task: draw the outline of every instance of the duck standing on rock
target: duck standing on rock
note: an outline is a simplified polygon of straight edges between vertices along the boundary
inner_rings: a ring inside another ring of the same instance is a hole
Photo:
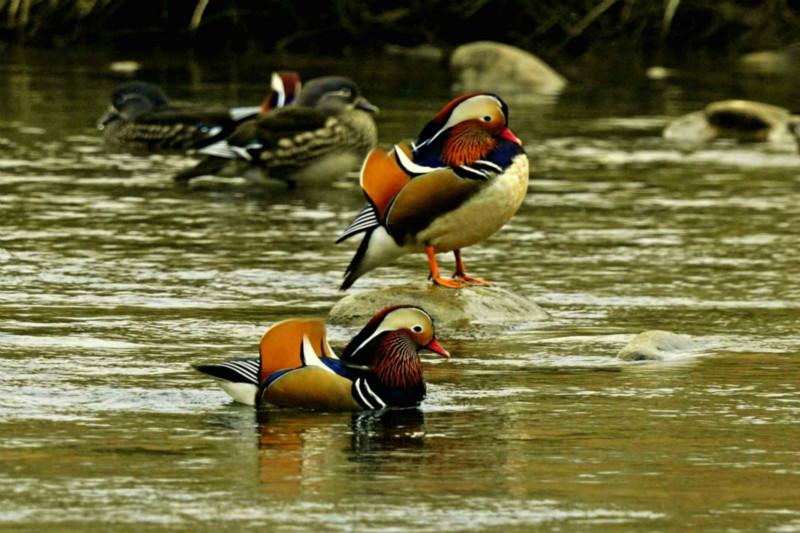
[[[300,91],[301,84],[299,75],[291,70],[272,73],[270,91],[261,106],[229,108],[222,106],[204,106],[197,104],[170,102],[163,90],[157,86],[143,81],[133,81],[122,84],[112,93],[112,104],[107,113],[98,120],[98,128],[103,131],[104,140],[112,146],[149,151],[171,150],[182,151],[199,148],[228,136],[242,121],[267,111],[288,105]]]
[[[528,160],[519,140],[508,127],[508,107],[497,95],[487,93],[465,95],[452,100],[424,127],[416,141],[410,144],[397,144],[390,153],[375,148],[367,157],[361,171],[360,183],[368,203],[339,238],[337,243],[362,232],[364,236],[345,274],[342,290],[346,290],[363,274],[404,254],[423,251],[427,254],[432,282],[438,285],[455,288],[488,282],[467,275],[461,256],[461,248],[483,241],[500,229],[514,214],[522,203],[528,188]],[[435,253],[454,251],[456,266],[454,279],[441,277]]]
[[[243,176],[257,182],[279,181],[290,186],[327,183],[356,168],[366,153],[377,144],[377,129],[371,115],[378,109],[361,95],[359,88],[352,80],[342,77],[330,76],[311,80],[304,87],[294,105],[245,121],[226,139],[198,151],[207,157],[195,166],[174,176],[177,182],[186,182],[201,175],[218,175],[228,177]]]
[[[196,366],[197,370],[214,378],[235,401],[251,405],[273,404],[279,406],[325,410],[352,411],[415,406],[423,400],[426,390],[418,352],[427,349],[447,358],[451,355],[436,341],[432,317],[422,309],[414,306],[390,306],[377,313],[349,343],[338,359],[327,342],[324,322],[320,320],[291,319],[277,323],[268,329],[259,344],[260,359],[237,359],[218,364]]]

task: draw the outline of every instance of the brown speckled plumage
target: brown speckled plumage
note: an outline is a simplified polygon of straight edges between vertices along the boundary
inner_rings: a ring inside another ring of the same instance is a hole
[[[321,182],[330,181],[357,167],[366,155],[377,143],[377,128],[368,110],[374,107],[361,97],[354,83],[343,78],[323,78],[321,84],[315,84],[316,80],[310,81],[296,104],[243,122],[220,146],[218,151],[216,145],[204,152],[208,156],[196,166],[178,174],[175,179],[182,183],[200,175],[251,176],[254,169],[264,178],[291,183],[309,181]],[[306,89],[319,92],[315,100],[302,99]],[[350,96],[342,96],[342,92],[348,90]]]

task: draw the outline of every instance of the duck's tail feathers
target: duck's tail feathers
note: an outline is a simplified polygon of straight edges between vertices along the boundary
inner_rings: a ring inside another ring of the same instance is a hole
[[[195,365],[195,369],[215,379],[221,387],[234,401],[249,405],[254,405],[258,388],[259,362],[258,358],[240,358],[217,364]]]
[[[373,230],[368,230],[364,236],[353,258],[346,269],[343,282],[340,288],[341,291],[344,291],[351,287],[356,280],[367,271],[362,266]],[[337,241],[337,243],[344,239],[347,232]]]
[[[354,219],[338,238],[336,241],[337,244],[359,233],[367,232],[379,226],[380,224],[377,213],[371,203],[368,203],[356,216]]]
[[[382,225],[367,230],[354,256],[346,270],[340,290],[347,290],[360,277],[371,270],[385,264],[409,251],[398,244]]]

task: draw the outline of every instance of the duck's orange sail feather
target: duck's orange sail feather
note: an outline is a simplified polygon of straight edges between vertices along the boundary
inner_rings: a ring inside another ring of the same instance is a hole
[[[383,220],[386,212],[393,199],[408,182],[410,178],[398,163],[394,152],[387,152],[379,148],[375,148],[368,155],[361,169],[360,182],[362,189],[377,211],[379,219]],[[405,144],[398,144],[396,149],[401,149],[411,158],[411,149]]]
[[[262,382],[272,374],[280,370],[298,368],[304,365],[301,355],[303,340],[305,336],[319,356],[335,357],[329,346],[327,341],[324,321],[312,319],[290,319],[277,323],[269,328],[262,338],[259,348],[260,356],[260,370],[259,381]]]

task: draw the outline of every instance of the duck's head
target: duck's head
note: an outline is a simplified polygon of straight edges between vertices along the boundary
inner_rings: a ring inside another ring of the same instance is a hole
[[[129,120],[134,120],[144,114],[160,107],[166,106],[168,102],[167,96],[158,86],[142,81],[131,81],[121,85],[113,92],[111,100],[112,104],[108,111],[98,122],[98,127],[101,129],[111,122],[118,119]]]
[[[508,106],[499,96],[489,93],[477,93],[460,96],[448,103],[422,130],[415,144],[415,150],[428,146],[441,150],[441,158],[446,164],[455,166],[473,163],[484,157],[497,147],[499,142],[508,142],[521,145],[521,142],[508,127]]]
[[[418,307],[401,305],[388,307],[376,314],[367,324],[350,342],[342,353],[341,358],[345,365],[363,367],[372,370],[389,384],[399,386],[422,379],[418,355],[421,350],[427,349],[448,359],[451,354],[436,340],[433,320],[427,312]]]
[[[295,104],[316,108],[328,113],[334,114],[353,109],[359,109],[371,113],[376,113],[379,109],[361,95],[360,90],[356,83],[347,78],[338,76],[328,76],[313,79],[306,83],[301,92]]]

